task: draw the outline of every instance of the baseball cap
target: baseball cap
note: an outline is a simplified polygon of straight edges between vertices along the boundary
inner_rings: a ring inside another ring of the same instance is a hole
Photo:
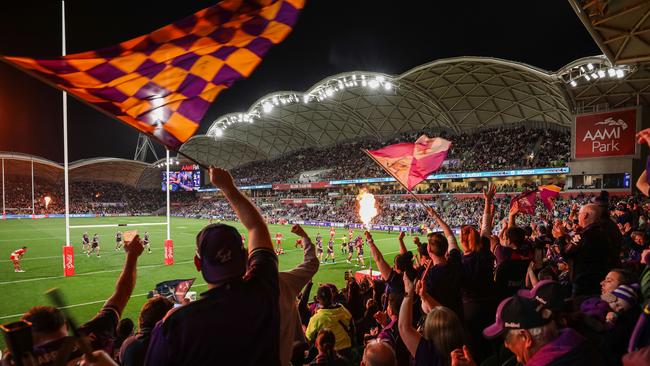
[[[245,274],[247,261],[247,252],[243,245],[240,233],[234,227],[223,224],[210,224],[202,229],[197,235],[197,257],[200,259],[202,276],[209,284],[219,284],[227,282],[235,278],[241,278]]]
[[[535,300],[546,308],[554,312],[562,311],[565,307],[565,298],[569,295],[565,289],[559,282],[551,280],[541,280],[530,290],[523,289],[518,291],[518,295],[522,297]]]
[[[541,305],[535,300],[515,295],[504,300],[500,303],[497,309],[495,323],[484,329],[483,334],[486,338],[491,339],[495,338],[501,335],[508,329],[528,329],[538,327],[549,323],[550,319],[544,318],[541,312]]]

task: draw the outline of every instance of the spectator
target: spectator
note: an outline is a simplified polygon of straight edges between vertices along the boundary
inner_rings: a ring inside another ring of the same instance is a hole
[[[345,357],[350,359],[352,342],[351,344],[350,330],[352,326],[352,317],[348,310],[340,304],[334,302],[334,296],[331,286],[323,285],[318,288],[316,298],[319,308],[311,318],[306,329],[306,337],[310,342],[314,342],[319,331],[323,329],[329,329],[335,336],[335,350]]]
[[[393,348],[380,339],[369,341],[365,348],[360,366],[398,366]]]
[[[104,304],[94,318],[81,326],[79,330],[91,339],[91,347],[95,350],[103,350],[109,354],[113,354],[113,341],[121,314],[129,300],[135,286],[137,261],[143,250],[141,240],[136,236],[131,242],[125,245],[127,252],[124,267],[117,281],[115,291]],[[38,359],[49,360],[39,365],[54,365],[54,361],[59,358],[69,362],[73,360],[79,360],[82,355],[80,350],[72,346],[75,342],[73,337],[67,337],[68,327],[60,310],[47,306],[37,306],[32,308],[23,315],[22,319],[32,323],[33,351],[34,357]]]
[[[603,363],[597,352],[592,349],[586,339],[570,328],[560,330],[551,318],[551,311],[544,308],[540,310],[535,300],[516,295],[502,301],[497,310],[495,323],[484,330],[484,335],[491,339],[503,336],[505,347],[514,353],[518,362],[527,366],[550,365],[556,366],[563,365],[599,365]]]
[[[248,232],[248,253],[243,246],[240,233],[233,227],[222,224],[207,225],[197,236],[197,247],[195,263],[208,284],[209,290],[198,300],[177,309],[156,326],[153,331],[145,363],[149,365],[189,365],[202,364],[279,365],[279,310],[278,265],[268,229],[258,210],[235,186],[230,174],[222,169],[210,167],[210,180],[225,196]],[[253,339],[264,341],[250,344]]]
[[[451,352],[456,349],[462,348],[465,343],[465,338],[462,323],[456,314],[451,310],[443,306],[435,306],[426,316],[423,335],[420,335],[412,325],[412,317],[413,297],[415,296],[414,285],[408,278],[404,276],[405,291],[406,293],[400,309],[399,320],[399,333],[409,351],[414,358],[416,366],[427,365],[451,365]]]
[[[150,342],[151,332],[158,321],[162,320],[165,315],[173,308],[173,303],[167,298],[161,296],[157,296],[150,299],[142,306],[138,322],[139,331],[125,340],[120,350],[118,359],[123,366],[140,366],[144,364],[146,353]]]
[[[114,359],[117,359],[121,347],[125,340],[133,334],[134,326],[134,322],[129,318],[125,318],[120,320],[116,329],[116,336],[113,349],[114,349],[113,356]]]
[[[340,355],[335,349],[336,338],[333,332],[325,328],[320,330],[316,338],[316,346],[318,350],[318,353],[314,361],[311,362],[310,365],[319,366],[346,366],[349,364],[347,360]]]
[[[388,306],[386,312],[386,319],[388,323],[382,325],[383,327],[380,333],[378,334],[377,339],[382,340],[392,347],[393,352],[393,356],[396,360],[398,366],[408,366],[410,362],[409,351],[406,347],[399,333],[399,322],[398,320],[400,308],[403,300],[403,294],[390,293],[388,297]]]
[[[454,234],[451,229],[434,210],[429,208],[428,213],[443,230],[444,235],[441,233],[435,233],[428,235],[428,252],[431,259],[430,265],[425,271],[422,278],[423,282],[423,287],[428,295],[427,301],[423,301],[423,310],[428,313],[427,304],[431,307],[441,305],[453,310],[459,318],[463,319],[463,310],[460,290],[461,286],[462,270],[462,263],[461,254]]]
[[[319,268],[319,262],[315,252],[315,248],[307,234],[301,226],[296,224],[292,228],[291,232],[302,238],[303,244],[304,258],[302,263],[292,270],[279,272],[279,285],[280,293],[279,298],[280,320],[280,357],[281,365],[285,366],[290,364],[293,346],[294,342],[307,342],[303,333],[296,303],[296,299],[301,290],[312,278]]]
[[[611,262],[610,258],[611,252],[610,248],[614,246],[610,241],[610,237],[607,233],[605,227],[599,223],[602,208],[594,204],[587,204],[580,209],[578,216],[578,223],[580,230],[572,239],[565,249],[566,257],[571,260],[573,291],[574,296],[593,296],[599,293],[599,283],[606,275],[610,268]]]

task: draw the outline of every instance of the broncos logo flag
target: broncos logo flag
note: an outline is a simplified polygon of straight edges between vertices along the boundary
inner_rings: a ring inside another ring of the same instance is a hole
[[[419,183],[423,181],[432,172],[440,168],[444,161],[451,146],[451,142],[440,137],[432,138],[422,135],[413,143],[409,142],[393,144],[377,150],[362,150],[367,154],[379,165],[394,178],[410,191]]]
[[[154,138],[175,151],[196,132],[204,115],[219,93],[240,79],[248,77],[272,46],[281,42],[291,31],[306,0],[224,0],[213,6],[150,33],[107,48],[49,59],[0,56],[2,60],[10,63],[48,83],[73,95],[84,102]]]

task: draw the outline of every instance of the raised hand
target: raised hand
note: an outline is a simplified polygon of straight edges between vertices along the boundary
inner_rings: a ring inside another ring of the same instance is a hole
[[[405,275],[403,275],[403,280],[405,289],[405,293],[408,295],[413,295],[415,287],[413,282]]]
[[[483,196],[486,201],[492,201],[495,195],[496,191],[496,186],[491,183],[490,182],[487,189],[485,188],[483,188]]]
[[[137,257],[141,255],[144,249],[144,247],[140,238],[137,234],[130,242],[124,244],[124,248],[127,253],[133,255]]]
[[[405,238],[405,233],[404,231],[400,231],[400,233],[398,237],[399,240],[403,240],[404,236]]]
[[[451,366],[477,366],[471,355],[467,346],[463,345],[462,349],[456,349],[451,352]]]
[[[210,180],[213,185],[218,188],[223,190],[235,188],[234,180],[230,173],[224,169],[211,166],[209,170]]]
[[[650,148],[650,128],[639,131],[636,135],[637,141],[640,144],[646,143]]]
[[[301,237],[306,237],[307,235],[303,228],[298,224],[294,224],[291,229],[291,232]]]

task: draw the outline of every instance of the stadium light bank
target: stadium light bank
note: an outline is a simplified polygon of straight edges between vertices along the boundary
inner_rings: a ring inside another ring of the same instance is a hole
[[[363,88],[384,94],[395,95],[399,85],[395,82],[394,78],[386,75],[374,73],[348,73],[335,76],[327,79],[317,84],[308,91],[304,93],[292,92],[280,92],[265,96],[254,104],[248,112],[240,113],[233,113],[223,116],[214,122],[207,135],[216,138],[222,137],[226,129],[235,124],[253,123],[256,120],[261,119],[263,115],[270,115],[276,107],[300,104],[307,104],[315,102],[322,102],[333,98],[336,94],[348,89],[359,88]]]

